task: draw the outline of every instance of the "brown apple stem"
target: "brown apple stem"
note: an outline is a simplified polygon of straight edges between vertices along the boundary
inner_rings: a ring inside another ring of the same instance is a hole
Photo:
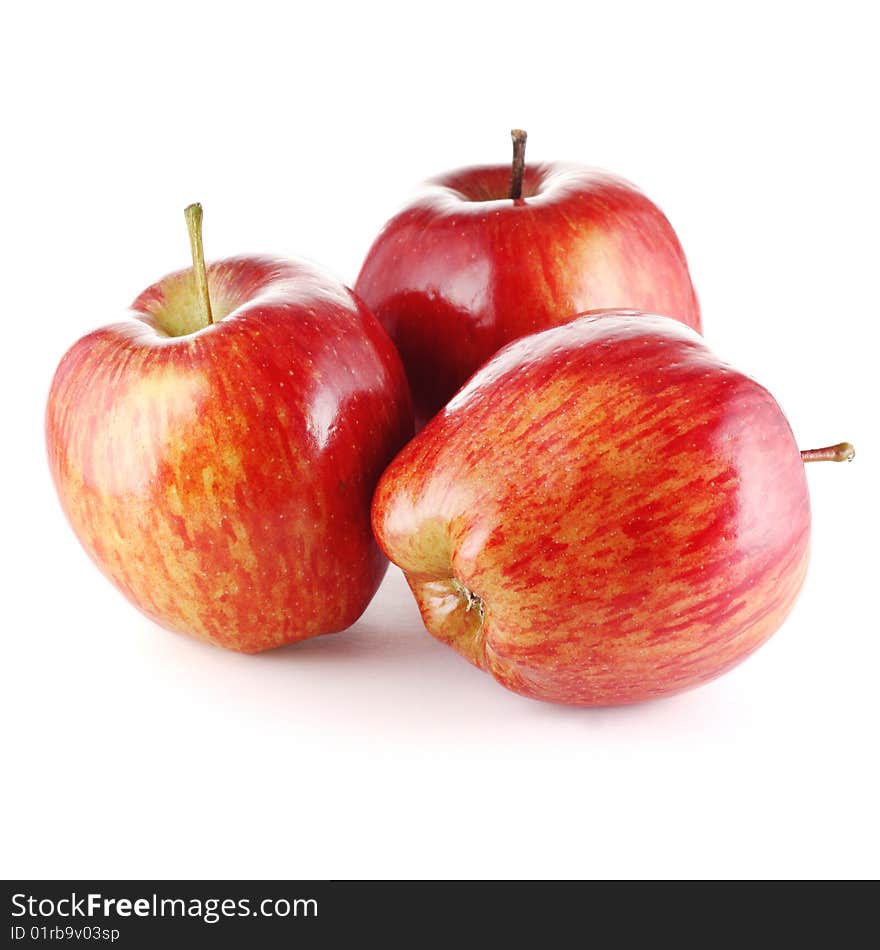
[[[847,461],[852,461],[855,456],[855,449],[849,442],[843,442],[835,445],[816,449],[802,450],[800,454],[803,462],[832,461],[838,462]]]
[[[527,138],[527,133],[519,129],[512,129],[511,134],[513,145],[513,154],[510,183],[509,197],[514,200],[519,200],[522,196],[522,188],[525,165],[525,150]]]
[[[203,211],[200,203],[192,203],[184,211],[187,224],[191,248],[194,276],[197,296],[202,305],[203,315],[203,326],[210,326],[213,322],[213,317],[209,293],[203,247],[202,230]]]

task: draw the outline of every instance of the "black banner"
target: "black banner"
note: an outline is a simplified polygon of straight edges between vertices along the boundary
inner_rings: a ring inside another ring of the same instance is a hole
[[[419,947],[426,942],[471,945],[481,936],[490,946],[527,944],[545,948],[574,942],[586,946],[630,946],[638,935],[677,946],[713,946],[721,934],[727,941],[761,937],[761,942],[778,940],[786,946],[805,924],[811,938],[829,940],[828,946],[855,946],[870,904],[867,886],[836,888],[835,913],[822,914],[816,901],[804,901],[804,890],[816,891],[816,885],[780,886],[700,883],[524,882],[180,881],[6,881],[4,946],[24,948],[40,947],[155,948],[232,946],[250,948],[342,946],[377,941]]]

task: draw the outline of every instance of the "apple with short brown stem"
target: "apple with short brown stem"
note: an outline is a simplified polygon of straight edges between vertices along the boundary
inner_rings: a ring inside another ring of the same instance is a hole
[[[242,652],[254,652],[347,627],[361,614],[376,590],[388,564],[372,538],[369,519],[370,496],[383,469],[412,432],[412,409],[401,362],[386,334],[359,297],[308,263],[265,257],[238,257],[204,265],[200,205],[186,209],[194,268],[169,275],[140,294],[123,320],[80,339],[61,360],[51,387],[45,420],[49,463],[62,506],[79,540],[99,567],[136,606],[163,626]]]
[[[681,245],[664,213],[634,186],[611,174],[580,165],[557,162],[525,164],[526,132],[513,130],[513,165],[478,166],[456,170],[431,180],[409,205],[385,225],[368,253],[355,288],[390,333],[402,355],[413,394],[419,426],[439,410],[469,376],[503,345],[518,337],[565,322],[578,312],[600,308],[629,308],[665,314],[700,331],[700,311]]]
[[[853,458],[849,443],[800,453],[781,409],[765,388],[716,358],[696,332],[669,318],[613,311],[587,316],[509,344],[483,367],[392,463],[379,483],[373,506],[374,531],[388,557],[403,569],[429,631],[513,691],[539,699],[586,706],[623,704],[669,695],[711,680],[749,655],[782,624],[801,586],[807,565],[810,513],[804,462]]]

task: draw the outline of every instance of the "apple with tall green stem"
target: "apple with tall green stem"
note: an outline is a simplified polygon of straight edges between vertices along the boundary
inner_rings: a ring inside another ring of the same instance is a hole
[[[185,209],[194,266],[164,278],[141,293],[122,320],[79,339],[62,359],[53,379],[46,414],[48,459],[61,504],[79,540],[102,571],[144,613],[166,627],[230,649],[251,653],[345,628],[358,618],[376,591],[388,565],[370,533],[369,502],[380,473],[412,433],[411,402],[401,363],[390,339],[361,300],[339,282],[307,263],[270,257],[234,257],[205,266],[200,205]]]
[[[401,353],[412,390],[419,425],[435,414],[477,368],[503,345],[519,337],[562,323],[581,311],[603,308],[629,308],[668,315],[700,331],[700,310],[681,245],[667,218],[641,191],[619,177],[586,166],[561,162],[525,163],[526,132],[514,129],[512,165],[475,166],[456,170],[430,180],[411,202],[384,226],[367,255],[355,288],[391,335]]]
[[[666,696],[708,681],[744,659],[776,631],[790,611],[807,569],[810,510],[804,462],[852,459],[849,442],[800,453],[786,418],[767,389],[714,356],[694,330],[668,318],[629,312],[592,314],[512,343],[498,353],[400,453],[382,477],[373,504],[373,527],[386,554],[404,571],[428,630],[509,689],[533,698],[574,705],[615,705]]]

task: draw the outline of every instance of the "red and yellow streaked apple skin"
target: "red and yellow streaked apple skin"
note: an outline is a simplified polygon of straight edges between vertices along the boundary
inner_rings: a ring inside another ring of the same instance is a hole
[[[552,163],[526,166],[522,200],[508,200],[510,167],[480,166],[452,172],[431,181],[409,206],[385,225],[368,254],[355,287],[391,335],[403,357],[420,423],[434,415],[469,377],[503,345],[519,337],[565,322],[578,312],[603,308],[626,308],[668,315],[700,331],[700,310],[681,245],[666,217],[646,196],[624,180],[584,166]]]
[[[373,504],[373,530],[390,559],[403,569],[429,631],[514,691],[541,700],[587,706],[624,704],[670,695],[711,680],[749,655],[782,624],[801,586],[808,561],[810,509],[803,463],[788,423],[772,396],[759,384],[717,359],[694,331],[670,319],[639,314],[611,313],[589,316],[510,344],[492,359],[397,457],[380,481]]]
[[[156,313],[178,304],[192,286],[190,271],[170,276],[141,294],[125,321],[84,336],[63,357],[52,384],[46,416],[48,459],[60,500],[75,533],[97,565],[134,604],[161,625],[234,650],[251,653],[347,627],[362,613],[377,589],[387,565],[370,532],[369,504],[380,473],[412,432],[412,411],[402,366],[389,338],[362,302],[340,284],[306,264],[262,258],[236,258],[209,266],[208,277],[217,323],[185,336],[166,336],[157,327]]]

